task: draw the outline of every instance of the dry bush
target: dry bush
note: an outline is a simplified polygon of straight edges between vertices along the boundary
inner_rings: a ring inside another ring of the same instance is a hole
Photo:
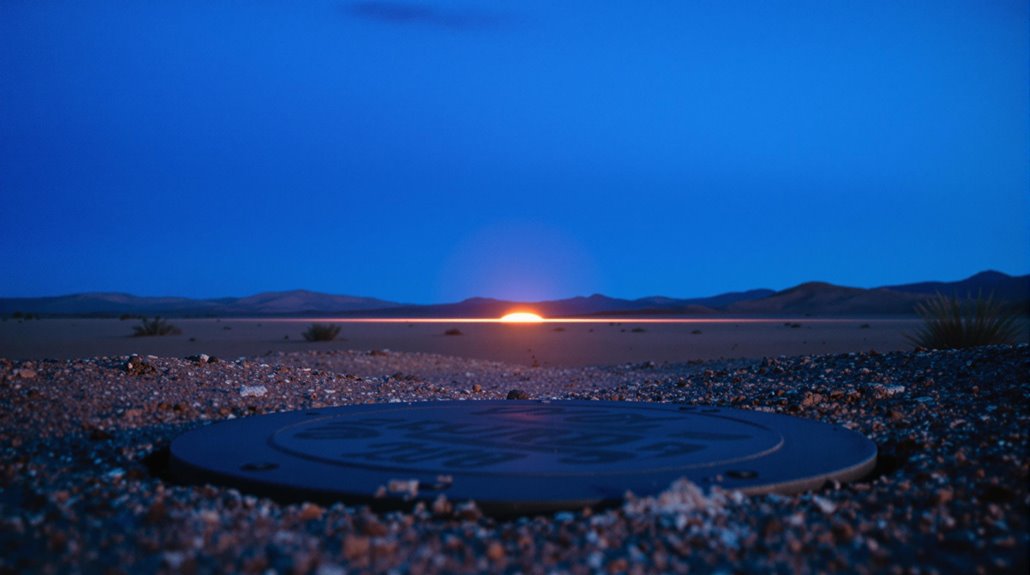
[[[331,324],[312,323],[303,334],[304,339],[308,341],[332,341],[337,337],[341,329],[339,325]]]
[[[135,326],[133,335],[134,337],[157,336],[178,335],[182,333],[179,328],[159,317],[150,319],[142,318],[140,325]]]
[[[994,300],[992,296],[961,299],[939,294],[917,305],[916,311],[923,321],[922,328],[913,335],[905,336],[915,345],[931,349],[943,349],[973,347],[984,345],[1014,343],[1019,335],[1019,313],[1002,302]]]

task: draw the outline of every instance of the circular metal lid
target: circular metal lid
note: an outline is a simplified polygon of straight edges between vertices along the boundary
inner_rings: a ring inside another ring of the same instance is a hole
[[[263,495],[292,500],[340,501],[394,507],[414,499],[431,501],[442,493],[453,501],[474,500],[484,511],[502,514],[543,512],[616,503],[629,491],[637,495],[654,495],[682,476],[704,487],[716,485],[749,493],[794,492],[819,486],[828,480],[846,481],[862,476],[875,466],[876,446],[864,436],[841,427],[782,415],[725,408],[669,404],[589,401],[450,401],[349,406],[248,417],[196,429],[179,436],[171,445],[171,472],[182,481],[220,483]]]

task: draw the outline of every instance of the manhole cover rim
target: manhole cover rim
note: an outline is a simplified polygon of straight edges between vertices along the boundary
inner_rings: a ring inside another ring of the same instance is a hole
[[[672,413],[711,409],[722,416],[744,416],[757,425],[773,425],[788,422],[794,425],[778,429],[784,444],[772,453],[751,461],[757,465],[735,467],[760,470],[756,479],[726,477],[735,468],[717,465],[687,470],[657,470],[647,473],[617,473],[580,476],[490,477],[486,482],[466,472],[455,473],[453,487],[443,490],[420,491],[416,499],[429,502],[442,492],[451,500],[475,499],[481,507],[501,512],[557,510],[618,501],[628,489],[639,495],[654,495],[680,476],[689,478],[704,488],[715,486],[751,493],[789,493],[816,487],[830,480],[849,481],[864,475],[875,466],[877,446],[861,434],[839,426],[780,414],[723,407],[689,406],[677,403],[611,402],[574,400],[558,400],[543,402],[517,402],[526,405],[564,405],[586,404],[590,407],[661,409]],[[205,434],[215,430],[222,434],[222,439],[243,440],[245,428],[259,420],[276,429],[315,417],[332,417],[332,412],[343,410],[358,412],[453,404],[479,408],[490,403],[508,405],[515,402],[503,400],[369,404],[284,412],[224,421],[185,432],[172,442],[170,460],[173,474],[182,481],[222,483],[247,491],[293,500],[342,501],[395,504],[399,498],[391,496],[384,501],[372,497],[376,488],[391,479],[416,479],[426,485],[435,481],[434,473],[412,473],[401,470],[385,472],[347,469],[346,483],[322,480],[325,474],[341,475],[340,466],[286,454],[272,445],[271,434],[265,434],[264,441],[251,441],[244,458],[238,449],[225,450],[223,466],[217,469],[198,464],[190,449],[198,444],[211,443]],[[807,474],[772,472],[777,462],[804,460],[805,442],[814,437],[834,463],[809,469]],[[837,449],[826,450],[838,438],[852,450],[852,457],[845,462]],[[273,468],[245,471],[238,469],[244,459],[259,466],[269,464]],[[317,479],[310,482],[297,482],[297,473]],[[598,480],[597,485],[586,485],[592,477]],[[566,485],[572,481],[579,482],[573,489]],[[528,485],[539,488],[519,490]]]

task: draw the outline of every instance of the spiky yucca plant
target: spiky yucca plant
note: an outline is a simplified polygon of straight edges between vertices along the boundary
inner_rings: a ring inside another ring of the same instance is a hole
[[[154,336],[177,335],[182,333],[180,329],[159,317],[150,319],[142,318],[140,325],[134,326],[134,337]]]
[[[939,294],[918,304],[915,309],[924,322],[921,328],[915,335],[905,336],[915,345],[932,349],[964,348],[984,345],[1014,343],[1019,334],[1018,314],[991,296],[970,298],[964,301],[959,298]]]
[[[314,323],[302,334],[306,341],[332,341],[337,337],[341,329],[339,325]]]

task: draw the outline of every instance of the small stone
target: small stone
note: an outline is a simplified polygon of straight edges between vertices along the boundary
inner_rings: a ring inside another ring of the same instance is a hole
[[[453,507],[449,500],[442,493],[433,501],[431,509],[434,515],[441,516],[446,516],[451,514],[453,510]]]
[[[842,541],[850,541],[854,536],[854,530],[851,525],[845,522],[837,522],[832,527],[832,529],[837,538]]]
[[[607,571],[613,574],[626,572],[628,569],[628,561],[624,558],[617,558],[609,563],[607,567]]]
[[[825,498],[818,496],[813,496],[813,501],[819,508],[824,514],[832,514],[836,510],[837,506],[831,501]]]
[[[368,555],[370,548],[370,542],[368,537],[352,535],[348,535],[344,538],[343,547],[343,553],[346,559],[352,561],[363,558]]]
[[[320,506],[310,503],[304,503],[298,515],[298,519],[302,521],[307,521],[320,519],[323,515],[324,511]]]
[[[152,365],[146,362],[138,356],[131,356],[125,365],[125,371],[131,375],[139,376],[156,373],[156,368]]]
[[[37,375],[36,371],[32,369],[26,368],[22,368],[16,371],[18,377],[22,379],[34,379]]]
[[[530,398],[528,393],[522,390],[518,389],[512,389],[507,393],[506,399],[511,400],[527,400]]]
[[[389,528],[372,516],[367,516],[357,522],[360,532],[364,535],[372,537],[381,537],[387,535],[389,532]]]
[[[388,490],[391,494],[402,495],[406,498],[413,498],[417,496],[419,488],[419,481],[416,479],[391,479],[388,483]]]
[[[470,521],[476,521],[483,515],[473,500],[459,505],[455,508],[455,514],[462,519]]]
[[[478,384],[474,384],[472,388],[472,392],[475,393],[481,393],[482,391],[482,386]]]
[[[506,555],[503,545],[496,541],[492,541],[488,546],[486,552],[487,557],[492,561],[496,562],[504,559]]]
[[[167,551],[162,554],[162,558],[165,564],[173,570],[179,569],[185,561],[186,557],[184,553],[179,551]]]
[[[888,385],[884,387],[884,392],[887,397],[891,397],[904,392],[906,388],[902,385]]]
[[[241,387],[240,392],[240,397],[261,397],[267,394],[267,387],[259,385],[257,386],[245,386],[247,385]]]
[[[808,407],[819,404],[823,402],[824,398],[821,394],[817,393],[806,393],[801,405],[804,407]]]

